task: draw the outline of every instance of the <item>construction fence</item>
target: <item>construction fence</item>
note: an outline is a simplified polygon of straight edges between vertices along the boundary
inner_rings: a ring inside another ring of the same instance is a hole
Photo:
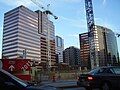
[[[43,71],[41,72],[36,72],[35,76],[33,77],[35,82],[49,81],[53,81],[53,79],[56,80],[77,80],[77,77],[81,74],[89,72],[87,71],[73,71],[67,72],[63,71],[59,72],[55,71],[54,72],[50,71],[52,72]]]

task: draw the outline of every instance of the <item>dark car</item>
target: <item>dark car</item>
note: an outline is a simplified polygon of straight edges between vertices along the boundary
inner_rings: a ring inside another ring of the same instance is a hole
[[[0,90],[58,90],[58,89],[52,86],[44,85],[39,86],[35,85],[29,84],[26,82],[22,80],[11,74],[4,70],[0,69]]]
[[[101,90],[120,90],[120,67],[118,66],[111,66],[107,67],[102,67],[91,70],[88,74],[81,74],[78,78],[77,85],[83,87],[87,88],[85,89],[88,90],[92,90],[94,88],[99,88]]]

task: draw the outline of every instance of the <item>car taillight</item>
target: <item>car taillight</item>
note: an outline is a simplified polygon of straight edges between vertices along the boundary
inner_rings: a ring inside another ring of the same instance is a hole
[[[92,76],[88,76],[88,80],[93,80],[93,77]]]

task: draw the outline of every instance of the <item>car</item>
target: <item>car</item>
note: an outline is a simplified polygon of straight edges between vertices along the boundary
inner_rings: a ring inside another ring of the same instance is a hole
[[[99,88],[101,90],[120,90],[120,66],[106,66],[104,67],[99,67],[92,70],[86,74],[82,74],[78,77],[77,84],[79,86],[87,88],[85,89],[87,90],[91,90],[95,88]]]
[[[31,84],[24,81],[20,79],[8,72],[2,69],[0,69],[0,90],[57,90],[59,89],[52,86],[46,85],[38,85],[40,86],[32,84]]]

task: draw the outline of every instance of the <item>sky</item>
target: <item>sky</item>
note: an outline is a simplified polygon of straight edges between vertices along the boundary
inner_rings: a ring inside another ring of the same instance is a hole
[[[51,10],[53,14],[59,17],[59,19],[58,20],[54,20],[52,16],[50,18],[53,22],[55,26],[55,35],[57,35],[63,38],[64,40],[64,48],[71,47],[69,46],[74,46],[79,48],[80,47],[79,40],[79,34],[86,32],[87,32],[86,16],[84,4],[84,0],[34,0],[37,2],[42,6],[46,8],[47,5],[50,4],[49,10]],[[120,0],[93,0],[93,7],[95,23],[96,25],[100,25],[108,28],[113,30],[113,32],[118,33],[120,33]],[[1,59],[2,49],[2,45],[3,31],[4,13],[17,7],[18,6],[23,5],[34,11],[39,10],[37,9],[42,10],[41,8],[36,5],[30,0],[0,0],[0,57]],[[120,51],[120,38],[117,38],[118,47],[119,53]]]

